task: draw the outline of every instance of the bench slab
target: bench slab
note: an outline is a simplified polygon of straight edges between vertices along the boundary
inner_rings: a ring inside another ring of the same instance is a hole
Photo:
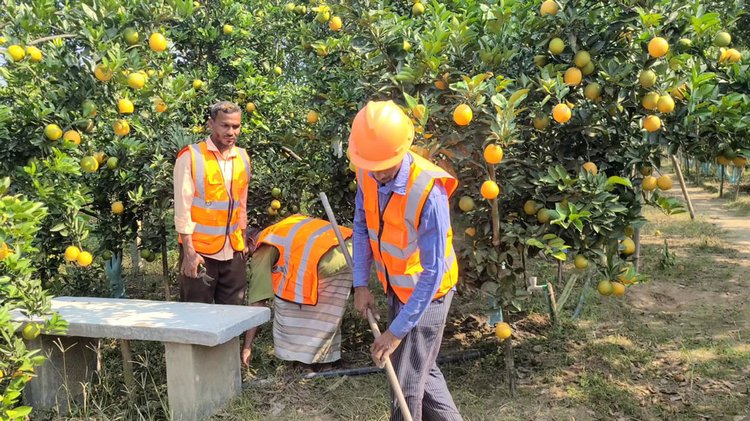
[[[143,300],[84,297],[57,297],[51,300],[52,311],[57,312],[68,322],[67,336],[156,341],[211,346],[222,344],[250,329],[270,320],[270,308],[241,306]],[[19,313],[12,318],[17,322],[30,321]]]
[[[51,302],[52,309],[68,322],[68,328],[63,337],[46,332],[26,344],[32,349],[39,349],[48,359],[37,371],[37,377],[27,386],[26,400],[35,407],[57,407],[64,413],[67,409],[68,398],[79,398],[83,391],[81,385],[91,381],[96,367],[96,338],[157,341],[164,343],[167,372],[167,385],[171,419],[178,421],[198,421],[210,416],[241,391],[241,375],[239,353],[239,335],[270,320],[270,309],[260,307],[140,300],[85,297],[56,297]],[[11,316],[14,322],[43,322],[43,318],[29,318],[15,311]]]

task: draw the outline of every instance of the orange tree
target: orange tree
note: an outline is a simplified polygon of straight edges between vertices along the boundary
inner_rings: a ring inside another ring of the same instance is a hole
[[[13,4],[3,18],[3,46],[7,57],[1,73],[4,82],[0,96],[7,139],[1,152],[3,172],[19,178],[15,186],[50,205],[50,215],[40,237],[40,269],[46,282],[68,292],[106,290],[83,264],[64,265],[64,252],[69,246],[120,262],[122,249],[137,236],[141,238],[141,256],[149,260],[173,245],[171,170],[178,150],[203,137],[207,106],[220,99],[234,100],[245,109],[242,145],[250,149],[255,173],[249,203],[250,220],[264,226],[276,216],[299,211],[312,212],[317,191],[326,190],[337,208],[350,202],[345,163],[330,152],[332,147],[341,153],[341,138],[329,139],[325,124],[335,124],[335,116],[316,116],[321,97],[309,83],[316,76],[309,71],[293,27],[303,14],[289,14],[280,5],[181,2],[149,4],[107,1],[63,6],[58,12],[48,4]]]
[[[13,313],[20,313],[30,316],[47,315],[50,310],[49,295],[42,287],[38,274],[30,263],[37,251],[33,244],[42,222],[48,216],[47,209],[43,203],[31,201],[26,196],[9,193],[10,179],[6,177],[0,180],[0,304],[0,334],[4,340],[0,343],[0,386],[3,392],[3,404],[0,408],[0,418],[5,419],[27,419],[27,415],[31,412],[31,408],[26,406],[18,406],[23,388],[34,376],[34,368],[44,362],[44,357],[38,354],[38,350],[27,350],[24,340],[32,340],[40,334],[42,328],[49,331],[65,329],[65,323],[57,317],[52,317],[45,324],[33,323],[22,325],[10,321]],[[22,336],[16,335],[17,330]]]
[[[173,247],[171,171],[179,149],[205,136],[206,109],[218,99],[231,99],[244,108],[242,145],[251,152],[254,173],[248,207],[250,222],[263,226],[293,211],[323,215],[315,196],[325,190],[342,220],[350,219],[354,185],[345,155],[348,127],[356,111],[367,99],[393,99],[402,104],[417,126],[415,151],[433,160],[458,177],[462,186],[454,201],[454,220],[465,282],[484,287],[506,307],[515,301],[529,269],[529,258],[539,256],[552,261],[574,260],[579,268],[589,263],[592,279],[605,281],[600,291],[619,295],[630,281],[642,280],[629,265],[633,231],[645,222],[639,215],[642,203],[656,204],[669,212],[680,210],[676,202],[654,192],[671,184],[669,178],[650,178],[652,169],[660,167],[665,150],[707,157],[718,135],[736,155],[746,149],[747,64],[740,45],[748,39],[735,19],[742,2],[666,5],[661,2],[532,1],[505,0],[484,5],[472,0],[396,2],[297,1],[293,2],[176,1],[147,3],[107,0],[59,4],[46,2],[10,3],[0,18],[0,49],[6,58],[0,69],[0,170],[13,178],[12,188],[46,204],[49,212],[36,239],[40,254],[32,256],[43,281],[57,291],[104,294],[102,259],[115,279],[124,246],[140,236],[143,257],[149,259]],[[722,31],[738,34],[727,45]]]

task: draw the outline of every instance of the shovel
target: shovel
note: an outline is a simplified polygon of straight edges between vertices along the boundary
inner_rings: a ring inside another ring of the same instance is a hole
[[[406,401],[397,378],[395,371],[389,358],[385,358],[385,369],[389,383],[399,403],[400,409],[405,421],[413,421]],[[319,196],[328,218],[333,227],[335,233],[337,237],[340,248],[350,269],[353,269],[352,259],[346,246],[345,241],[340,231],[334,215],[325,193],[321,192]],[[377,338],[381,335],[377,322],[369,308],[366,311],[369,324],[374,337]]]

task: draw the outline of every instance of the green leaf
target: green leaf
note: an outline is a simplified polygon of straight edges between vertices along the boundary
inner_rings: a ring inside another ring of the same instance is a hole
[[[95,22],[99,21],[98,20],[98,17],[96,13],[91,7],[84,3],[80,3],[82,8],[84,12],[89,18]]]
[[[607,179],[607,186],[611,186],[616,184],[623,185],[628,187],[632,187],[632,185],[631,181],[625,178],[616,176],[612,176]]]
[[[6,411],[6,414],[11,418],[22,418],[28,416],[32,411],[32,407],[28,406],[22,406],[12,409]]]

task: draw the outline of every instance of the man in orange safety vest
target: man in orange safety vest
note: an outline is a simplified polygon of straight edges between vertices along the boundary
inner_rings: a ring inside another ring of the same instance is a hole
[[[444,170],[410,151],[414,136],[414,124],[393,101],[373,101],[359,111],[353,122],[349,139],[350,158],[357,170],[357,190],[353,236],[353,284],[355,288],[355,308],[364,318],[368,309],[377,314],[374,297],[369,289],[369,275],[373,262],[380,283],[388,298],[390,322],[388,328],[371,346],[372,358],[379,362],[390,356],[413,419],[462,420],[436,362],[447,316],[458,278],[456,255],[453,248],[448,199],[457,188],[458,181]],[[403,419],[398,403],[392,396],[392,420]]]
[[[178,277],[181,301],[239,305],[243,303],[246,280],[246,255],[245,234],[247,222],[246,206],[251,169],[249,156],[245,150],[236,146],[241,126],[241,109],[235,104],[223,101],[211,106],[208,122],[210,137],[201,142],[187,146],[179,152],[174,170],[174,186],[175,226],[178,233],[180,267]]]

